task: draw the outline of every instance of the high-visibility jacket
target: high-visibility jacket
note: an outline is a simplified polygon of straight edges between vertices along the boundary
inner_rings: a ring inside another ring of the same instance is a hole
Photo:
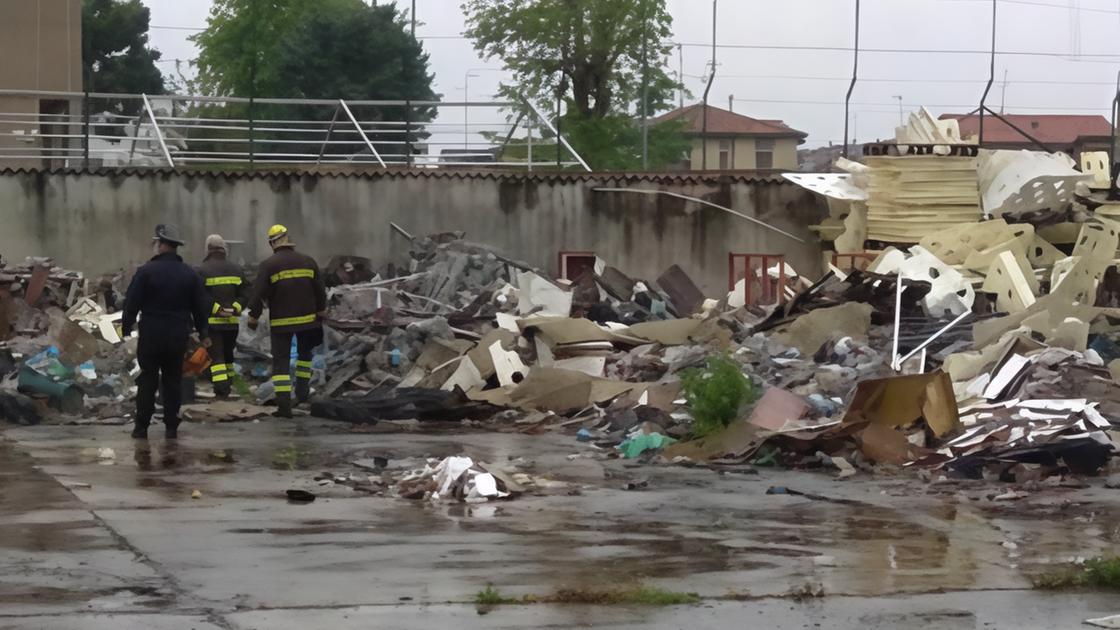
[[[297,332],[316,329],[322,325],[317,314],[326,310],[326,293],[322,275],[316,262],[311,257],[298,253],[291,246],[279,247],[274,254],[260,265],[249,306],[250,317],[259,318],[266,303],[269,310],[271,329],[277,332]]]
[[[250,287],[241,266],[228,260],[226,254],[220,251],[212,251],[198,268],[198,272],[211,299],[208,321],[211,329],[218,330],[236,330],[239,326],[239,316],[248,304]],[[221,310],[233,311],[233,315],[222,315]]]

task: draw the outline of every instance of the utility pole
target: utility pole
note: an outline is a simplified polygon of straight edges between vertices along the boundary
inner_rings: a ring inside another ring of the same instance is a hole
[[[684,85],[683,62],[683,45],[679,43],[677,44],[678,54],[678,80],[680,84],[678,92],[679,92],[679,106],[682,110],[684,107]]]
[[[464,149],[469,149],[469,78],[477,78],[481,75],[475,74],[475,69],[470,69],[465,73],[464,90]]]
[[[734,112],[734,95],[729,95],[728,100],[728,111]]]
[[[412,133],[412,106],[411,99],[407,98],[405,104],[405,162],[406,168],[411,168],[413,164]],[[416,27],[417,23],[416,14],[416,0],[412,0],[411,4],[410,21],[410,30],[413,44],[417,44],[416,35]],[[406,69],[412,67],[406,65]]]
[[[859,42],[860,36],[860,0],[855,0],[855,28],[853,65],[852,78],[846,95],[844,109],[845,118],[844,127],[844,145],[842,148],[842,156],[847,158],[849,154],[849,140],[850,100],[858,79]]]
[[[703,96],[702,147],[702,170],[707,170],[708,144],[708,100],[710,91],[716,74],[717,62],[717,8],[718,0],[713,0],[712,15],[712,51],[711,70],[706,88]]]
[[[899,95],[896,95],[892,97],[898,100],[899,108],[899,127],[904,125],[903,100],[903,96]]]
[[[642,83],[641,104],[642,138],[642,167],[643,171],[648,171],[649,143],[648,114],[648,72],[649,68],[648,55],[649,25],[649,16],[643,16],[642,35]]]
[[[1004,80],[1002,85],[1001,94],[1001,98],[1000,115],[1004,114],[1005,106],[1006,94],[1006,90],[1008,86],[1008,82],[1007,80],[1008,74],[1008,70],[1005,68]]]

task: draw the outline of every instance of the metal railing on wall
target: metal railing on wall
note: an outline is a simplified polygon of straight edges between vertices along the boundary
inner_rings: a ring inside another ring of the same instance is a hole
[[[376,100],[288,99],[0,90],[0,168],[19,167],[67,168],[170,167],[249,169],[307,165],[346,165],[382,168],[477,168],[517,170],[552,169],[592,170],[557,129],[550,118],[531,103],[499,101],[467,102]]]

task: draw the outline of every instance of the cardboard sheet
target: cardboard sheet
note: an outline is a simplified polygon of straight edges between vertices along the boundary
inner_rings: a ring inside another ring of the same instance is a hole
[[[939,370],[928,374],[910,375],[863,381],[859,384],[844,420],[845,424],[867,422],[895,427],[907,426],[923,417],[935,435],[939,437],[953,431],[961,423],[951,381],[948,374]]]

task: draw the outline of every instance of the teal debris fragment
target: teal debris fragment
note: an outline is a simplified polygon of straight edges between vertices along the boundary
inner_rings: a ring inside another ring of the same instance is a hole
[[[668,437],[659,433],[651,433],[649,434],[640,434],[621,443],[618,448],[622,453],[624,458],[630,459],[635,458],[647,450],[658,450],[663,448],[676,442],[673,438]]]

